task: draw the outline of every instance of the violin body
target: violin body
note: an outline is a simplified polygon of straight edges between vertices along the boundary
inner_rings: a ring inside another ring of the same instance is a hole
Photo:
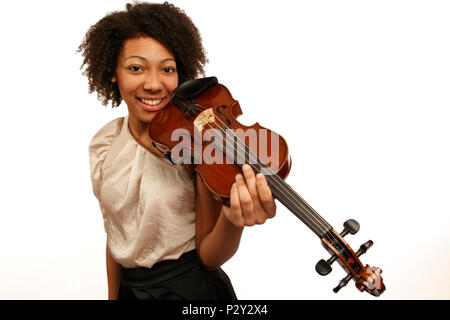
[[[374,244],[370,239],[355,252],[343,238],[349,233],[354,235],[359,229],[359,223],[352,219],[348,220],[344,223],[344,229],[340,234],[283,180],[289,175],[292,162],[288,152],[288,145],[281,136],[257,123],[251,126],[244,126],[236,120],[242,113],[239,103],[233,99],[227,88],[219,83],[214,76],[185,82],[176,89],[170,103],[156,114],[149,126],[148,133],[155,147],[174,164],[193,164],[196,172],[200,175],[210,192],[225,204],[229,204],[230,192],[236,174],[242,173],[241,166],[248,163],[255,172],[264,174],[274,198],[280,202],[320,238],[322,244],[332,256],[327,260],[321,259],[316,265],[316,271],[323,277],[332,271],[331,265],[336,259],[347,274],[333,291],[337,292],[353,279],[357,288],[374,296],[380,296],[385,290],[380,268],[363,265],[359,258],[363,254]]]
[[[234,154],[233,145],[230,143],[222,148],[221,153],[211,140],[211,135],[204,131],[215,130],[223,124],[247,145],[252,146],[256,154],[261,155],[266,164],[284,180],[288,175],[291,167],[291,159],[288,153],[288,145],[282,137],[274,132],[255,123],[251,126],[244,126],[235,119],[242,114],[239,102],[233,99],[228,89],[224,86],[216,83],[195,97],[195,103],[202,107],[192,116],[186,117],[174,103],[170,103],[156,115],[149,127],[149,134],[155,142],[158,150],[170,150],[170,158],[173,163],[195,164],[195,171],[199,174],[207,187],[214,196],[225,204],[229,203],[230,191],[236,174],[242,173],[241,165],[250,162],[242,156],[239,164],[239,156]],[[208,125],[200,131],[194,124],[204,110],[210,110],[215,120],[207,123]],[[223,149],[230,148],[234,158],[232,162]],[[185,129],[185,132],[178,131],[183,135],[172,135],[181,128]],[[277,146],[276,151],[272,150],[272,146]],[[231,141],[232,137],[223,138]],[[177,145],[177,152],[172,152]],[[216,134],[215,139],[221,139]],[[169,157],[167,152],[165,157]]]

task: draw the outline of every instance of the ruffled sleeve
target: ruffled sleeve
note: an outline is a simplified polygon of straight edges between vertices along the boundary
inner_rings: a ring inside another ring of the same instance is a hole
[[[123,117],[114,120],[110,122],[100,129],[93,137],[90,142],[89,147],[90,171],[93,190],[95,196],[99,200],[99,192],[102,180],[102,167],[109,150],[112,144],[116,138],[119,134],[121,130],[124,119]]]

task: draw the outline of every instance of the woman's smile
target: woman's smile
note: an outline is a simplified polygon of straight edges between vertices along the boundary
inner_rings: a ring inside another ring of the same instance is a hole
[[[140,98],[138,97],[137,99],[145,110],[152,111],[157,111],[161,109],[164,105],[163,103],[164,101],[167,97],[163,97],[158,99],[152,98],[154,99],[150,99]]]

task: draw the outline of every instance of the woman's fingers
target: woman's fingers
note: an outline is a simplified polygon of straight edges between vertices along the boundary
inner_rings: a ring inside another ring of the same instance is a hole
[[[263,224],[266,220],[268,218],[261,205],[257,187],[256,178],[253,169],[247,164],[242,166],[243,173],[245,178],[246,186],[251,197],[253,205],[253,213],[252,220],[248,222],[252,224]]]
[[[247,186],[246,181],[242,175],[238,174],[235,178],[238,191],[240,205],[243,218],[246,226],[250,226],[255,224],[255,216],[253,199]]]
[[[253,202],[257,203],[259,200],[257,187],[256,189],[256,180],[255,175],[253,169],[247,164],[242,165],[242,170],[245,178],[245,182],[248,189],[248,191],[251,197]]]
[[[258,178],[256,177],[252,168],[247,164],[242,166],[243,173],[245,178],[246,186],[252,200],[253,206],[253,215],[244,215],[244,218],[251,217],[251,220],[247,219],[245,221],[251,225],[256,224],[264,224],[267,218],[271,218],[275,216],[276,206],[269,187],[265,178],[262,174],[257,174]]]
[[[224,207],[224,211],[228,219],[229,220],[237,227],[241,227],[245,226],[245,222],[243,217],[239,199],[238,188],[236,183],[235,182],[232,186],[230,196],[230,206],[229,208],[225,206]]]
[[[235,182],[231,188],[230,197],[230,208],[224,206],[224,212],[226,216],[234,225],[239,227],[246,226],[251,226],[255,224],[263,224],[267,219],[275,216],[276,206],[270,189],[265,178],[262,174],[255,175],[252,169],[249,165],[242,165],[243,175],[239,174],[235,177]]]
[[[272,194],[269,186],[268,185],[267,181],[263,174],[259,173],[256,176],[256,185],[258,192],[260,202],[268,218],[272,218],[275,216],[276,210],[276,205],[272,196]]]

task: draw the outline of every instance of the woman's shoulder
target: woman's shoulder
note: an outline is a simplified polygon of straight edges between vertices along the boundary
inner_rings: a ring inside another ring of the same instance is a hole
[[[92,138],[89,145],[89,155],[91,176],[93,187],[94,194],[98,197],[99,195],[99,188],[100,182],[102,178],[102,167],[108,153],[114,141],[119,135],[124,124],[126,124],[125,117],[121,117],[113,120],[109,122],[100,129]]]
[[[98,130],[92,138],[90,143],[90,147],[97,144],[102,142],[106,142],[112,140],[119,135],[120,132],[123,126],[125,119],[125,117],[121,117],[113,120],[104,125],[101,129]]]
[[[90,157],[91,167],[96,167],[97,164],[103,162],[110,148],[114,141],[119,135],[124,125],[125,125],[126,117],[121,117],[113,120],[104,125],[92,138],[89,145],[89,153]]]

